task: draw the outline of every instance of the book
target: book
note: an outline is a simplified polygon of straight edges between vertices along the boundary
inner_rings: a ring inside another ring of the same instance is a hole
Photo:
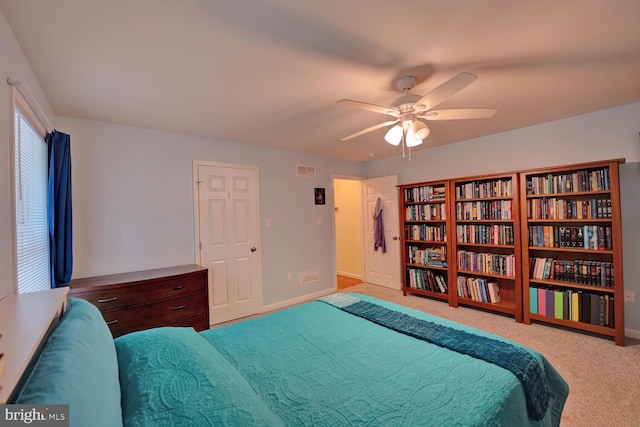
[[[598,320],[599,314],[599,295],[591,293],[590,296],[591,301],[590,306],[591,311],[590,314],[590,323],[595,325],[599,324]]]
[[[542,315],[546,315],[546,293],[544,288],[539,288],[537,289],[538,293],[538,313]]]
[[[530,313],[533,314],[537,314],[538,312],[538,289],[534,287],[530,287],[529,289],[530,307]]]
[[[599,294],[598,299],[598,317],[597,315],[598,322],[597,322],[599,326],[605,326],[606,322],[606,317],[605,319],[606,314],[605,303],[605,297]]]
[[[555,317],[555,300],[554,291],[551,289],[546,289],[545,291],[545,295],[546,303],[545,301],[546,312],[545,314],[550,317]]]
[[[582,292],[580,295],[580,322],[590,323],[591,309],[591,301],[590,294]]]
[[[490,300],[491,303],[497,303],[501,301],[500,289],[499,288],[498,284],[495,282],[489,282],[488,285]]]
[[[554,317],[558,319],[563,319],[564,308],[563,297],[563,293],[561,290],[555,289],[557,290],[553,290],[554,300]]]
[[[579,321],[579,294],[576,290],[571,293],[571,304],[572,308],[571,313],[571,320],[575,321]]]
[[[547,280],[550,278],[551,274],[551,266],[553,259],[551,258],[545,258],[544,261],[544,270],[542,274],[542,278]]]
[[[565,320],[570,320],[571,318],[571,294],[570,296],[571,291],[567,290],[566,290],[562,292],[563,310],[563,314],[562,318]]]

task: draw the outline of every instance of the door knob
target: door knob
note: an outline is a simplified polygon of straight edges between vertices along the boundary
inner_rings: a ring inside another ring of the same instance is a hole
[[[255,252],[257,249],[255,246],[251,248],[251,252]]]
[[[395,241],[396,240],[398,240],[398,238],[399,237],[395,236],[391,239]]]

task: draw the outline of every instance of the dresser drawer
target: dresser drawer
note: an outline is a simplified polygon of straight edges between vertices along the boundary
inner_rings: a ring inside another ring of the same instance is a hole
[[[200,292],[205,289],[206,285],[205,274],[191,276],[167,279],[145,286],[138,286],[134,284],[123,285],[119,287],[110,286],[108,289],[82,288],[70,290],[70,296],[82,298],[87,300],[98,307],[102,311],[107,311],[157,301],[179,297],[194,292]]]
[[[195,264],[186,265],[75,279],[70,282],[69,296],[85,299],[99,308],[114,337],[140,330],[161,326],[191,326],[198,330],[209,328],[208,281],[207,269]]]
[[[207,313],[200,313],[200,314],[193,316],[178,319],[166,324],[159,326],[184,327],[193,327],[197,332],[204,330],[209,329],[209,319]]]
[[[204,293],[196,293],[180,297],[151,304],[141,305],[133,309],[113,310],[107,311],[102,313],[105,320],[110,328],[114,338],[126,333],[164,325],[181,326],[196,326],[188,322],[198,316],[207,317],[207,301]],[[198,324],[198,327],[202,324],[201,320]]]

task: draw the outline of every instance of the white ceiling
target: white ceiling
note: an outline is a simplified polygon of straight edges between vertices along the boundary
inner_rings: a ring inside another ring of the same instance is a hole
[[[335,102],[343,97],[386,106],[401,93],[393,86],[397,77],[413,73],[420,81],[414,92],[423,94],[462,70],[478,75],[478,79],[438,108],[498,108],[498,113],[491,119],[429,122],[432,132],[421,149],[640,101],[640,0],[398,0],[310,0],[0,0],[0,7],[33,68],[56,114],[203,136],[225,140],[355,160],[399,155],[399,149],[383,142],[384,129],[343,143],[340,138],[389,119],[381,114],[339,106]]]

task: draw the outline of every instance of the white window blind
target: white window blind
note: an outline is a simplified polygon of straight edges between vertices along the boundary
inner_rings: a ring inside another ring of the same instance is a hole
[[[16,231],[16,249],[18,293],[24,293],[50,289],[49,244],[47,213],[47,148],[44,137],[28,119],[29,112],[17,101],[15,111],[15,193]]]

